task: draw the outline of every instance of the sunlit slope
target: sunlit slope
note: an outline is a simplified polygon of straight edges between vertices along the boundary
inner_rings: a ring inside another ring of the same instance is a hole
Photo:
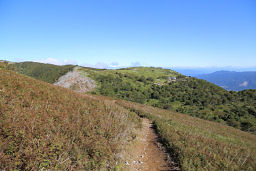
[[[117,103],[120,104],[144,117],[150,118],[156,126],[156,128],[164,143],[168,148],[170,154],[179,161],[182,168],[182,170],[252,170],[250,171],[256,170],[256,135],[244,132],[240,130],[214,122],[208,121],[182,114],[148,106],[131,102],[118,100]]]
[[[118,163],[121,160],[118,154],[122,149],[124,144],[131,138],[133,129],[139,124],[137,115],[107,100],[103,100],[99,97],[86,96],[77,94],[72,91],[40,81],[0,68],[0,170],[37,170],[41,169],[66,170],[96,170],[100,168],[107,168],[112,170]]]
[[[246,90],[239,92],[230,92],[220,87],[206,81],[191,77],[187,77],[169,69],[149,67],[138,67],[118,69],[112,70],[77,67],[76,73],[71,73],[64,75],[67,76],[66,80],[62,80],[65,84],[69,84],[68,81],[71,80],[70,88],[81,93],[89,90],[96,94],[118,98],[174,111],[225,124],[246,131],[251,132],[256,134],[256,90]],[[46,78],[44,81],[51,82],[55,81],[75,66],[60,66],[29,62],[25,62],[23,63],[16,63],[13,65],[21,66],[17,68],[22,68],[22,73],[37,79]],[[50,68],[46,72],[40,68]],[[71,78],[76,74],[78,77]]]
[[[134,68],[127,68],[115,70],[100,70],[88,68],[80,68],[81,75],[86,74],[87,77],[90,77],[96,81],[97,87],[93,93],[122,99],[149,105],[182,113],[213,121],[218,122],[251,132],[256,133],[256,90],[247,90],[239,92],[230,92],[220,87],[206,81],[191,77],[187,77],[171,70],[167,69],[148,67],[136,67]]]
[[[73,65],[57,66],[59,65],[48,64],[33,62],[22,62],[18,63],[14,63],[10,65],[18,72],[25,75],[50,83],[53,83],[57,81],[59,77],[60,77],[70,71],[72,71],[75,66]]]

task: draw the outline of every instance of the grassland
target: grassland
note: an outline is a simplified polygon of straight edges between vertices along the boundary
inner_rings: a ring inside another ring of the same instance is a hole
[[[179,73],[169,69],[158,68],[154,67],[132,67],[130,68],[125,68],[115,70],[117,71],[124,74],[134,74],[136,76],[141,77],[143,76],[147,78],[150,77],[154,79],[163,79],[168,77],[172,77],[181,76]]]
[[[2,65],[0,68],[0,170],[44,170],[48,169],[57,170],[98,170],[102,168],[113,170],[117,167],[122,159],[118,155],[123,149],[126,143],[134,137],[133,130],[139,126],[139,117],[134,113],[121,107],[106,99],[97,96],[89,96],[77,94],[70,90],[54,86],[50,84],[27,77],[8,70]]]
[[[174,112],[136,103],[125,101],[117,100],[118,104],[122,105],[128,109],[135,112],[142,117],[146,117],[153,121],[160,136],[163,142],[172,156],[174,158],[179,162],[183,170],[252,170],[250,171],[256,170],[256,136],[231,127],[197,118]]]

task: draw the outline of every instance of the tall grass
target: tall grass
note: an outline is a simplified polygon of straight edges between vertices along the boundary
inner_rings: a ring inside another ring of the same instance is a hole
[[[0,170],[37,170],[42,169],[65,170],[96,170],[103,168],[114,169],[120,159],[117,154],[121,152],[125,142],[133,136],[133,129],[139,125],[139,119],[137,115],[119,106],[108,100],[98,97],[80,95],[75,93],[70,90],[54,86],[44,82],[35,80],[4,69],[0,67]]]
[[[141,116],[150,118],[154,123],[159,134],[172,156],[178,160],[183,170],[256,170],[256,136],[252,134],[227,126],[217,123],[196,118],[182,114],[148,106],[120,100],[116,102],[131,110],[136,112]]]

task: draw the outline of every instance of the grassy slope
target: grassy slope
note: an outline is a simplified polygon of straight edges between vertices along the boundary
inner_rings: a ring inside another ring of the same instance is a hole
[[[161,79],[161,76],[167,76],[171,77],[180,75],[182,75],[174,71],[167,69],[152,67],[130,67],[132,68],[127,68],[117,69],[117,71],[118,71],[125,74],[127,73],[130,74],[135,74],[137,76],[141,77],[141,76],[154,78],[155,79]]]
[[[256,133],[256,90],[247,90],[240,92],[229,92],[220,87],[206,81],[190,77],[186,77],[176,72],[170,70],[158,68],[137,67],[135,68],[130,68],[115,70],[101,70],[86,68],[81,69],[81,72],[86,72],[88,76],[97,81],[98,87],[94,93],[107,96],[114,97],[162,108],[187,114],[201,118],[226,124],[250,132]],[[168,82],[168,78],[176,76],[176,81]]]
[[[66,89],[54,86],[44,82],[32,79],[28,77],[4,69],[0,67],[0,169],[9,170],[38,170],[44,168],[49,168],[59,170],[67,170],[78,169],[95,170],[102,167],[113,169],[119,159],[116,155],[122,148],[122,146],[132,134],[132,129],[139,125],[139,119],[135,114],[105,99],[104,100],[99,97],[80,95]]]
[[[229,92],[217,86],[206,81],[184,76],[174,71],[167,69],[148,67],[135,67],[131,68],[126,68],[115,70],[107,70],[87,68],[83,68],[80,70],[82,74],[90,77],[97,81],[98,86],[94,93],[106,96],[114,97],[162,108],[187,114],[201,118],[226,124],[250,132],[256,133],[256,90],[246,90],[242,92]],[[16,68],[21,73],[51,83],[57,80],[62,75],[73,68],[75,66],[59,66],[30,62],[26,62],[22,63],[17,63],[11,66]],[[169,83],[168,79],[176,76],[177,80]]]
[[[183,170],[252,170],[250,171],[256,170],[256,136],[218,123],[212,122],[189,116],[165,110],[131,102],[118,100],[117,103],[120,104],[144,117],[150,118],[156,126],[157,130],[161,137],[163,142],[167,146],[170,153],[174,158],[178,159]]]
[[[57,81],[59,77],[67,73],[67,72],[72,70],[75,66],[73,65],[57,66],[59,65],[46,64],[34,62],[22,62],[20,63],[16,63],[12,64],[12,66],[16,71],[20,73],[34,78],[40,80],[50,83],[53,83]]]
[[[145,94],[150,93],[149,88],[150,90],[152,85],[157,84],[162,85],[167,83],[168,77],[185,77],[180,74],[174,71],[166,69],[150,67],[134,67],[132,68],[126,68],[115,70],[94,69],[88,68],[84,68],[80,69],[81,73],[85,72],[88,76],[97,81],[98,87],[95,92],[98,94],[104,95],[121,98],[141,103],[147,102],[145,98],[147,98]]]
[[[82,74],[90,77],[97,81],[98,86],[94,93],[106,96],[114,97],[162,108],[187,114],[201,118],[226,124],[250,132],[256,133],[256,90],[246,90],[242,92],[229,92],[217,86],[206,81],[184,76],[174,71],[167,69],[148,67],[135,67],[131,68],[126,68],[115,70],[94,69],[90,68],[83,68],[80,70]],[[57,80],[62,75],[74,67],[75,66],[59,66],[30,62],[25,62],[23,63],[17,63],[13,65],[20,73],[51,83]],[[177,80],[170,83],[168,83],[168,78],[171,78],[176,76]]]

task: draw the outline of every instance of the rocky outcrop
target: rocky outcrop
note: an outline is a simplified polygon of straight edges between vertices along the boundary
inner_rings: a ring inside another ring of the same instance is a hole
[[[94,90],[97,86],[95,81],[90,78],[86,76],[86,73],[81,73],[79,70],[80,67],[76,67],[72,70],[74,71],[69,72],[66,74],[60,77],[56,83],[53,84],[56,85],[57,85],[62,87],[71,89],[77,92],[89,92]]]

